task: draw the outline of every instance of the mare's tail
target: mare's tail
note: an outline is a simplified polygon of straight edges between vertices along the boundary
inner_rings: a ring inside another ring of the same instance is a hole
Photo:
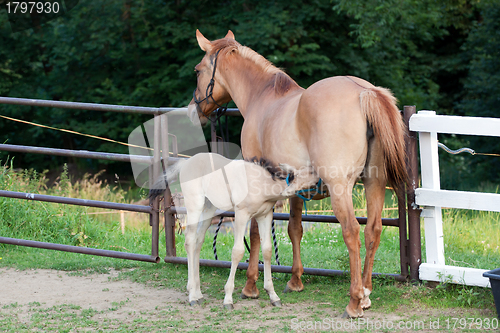
[[[169,183],[171,183],[179,173],[183,165],[187,160],[180,160],[172,165],[168,167],[163,175],[158,178],[154,184],[150,187],[149,194],[149,198],[154,198],[158,196],[163,194],[167,187]]]
[[[382,147],[385,164],[386,174],[389,182],[395,189],[402,184],[406,182],[408,178],[405,160],[406,158],[405,144],[404,139],[406,132],[405,126],[400,113],[396,105],[396,99],[388,89],[377,87],[364,89],[360,95],[360,100],[361,108],[366,116],[369,123],[372,127],[375,135],[380,141]]]

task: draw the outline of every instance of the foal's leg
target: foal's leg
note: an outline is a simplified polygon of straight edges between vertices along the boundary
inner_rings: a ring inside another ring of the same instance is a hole
[[[196,244],[194,261],[193,274],[196,277],[194,289],[194,296],[198,303],[202,303],[203,297],[201,290],[199,268],[200,254],[203,243],[205,239],[205,235],[208,228],[209,228],[216,209],[217,208],[207,202],[200,218],[201,220],[198,224],[196,232]]]
[[[293,197],[289,199],[290,207],[290,218],[288,226],[288,232],[292,245],[293,256],[292,273],[292,278],[288,281],[284,292],[295,291],[303,291],[304,287],[301,280],[301,277],[304,271],[300,254],[300,245],[303,234],[302,219],[303,200],[298,197]]]
[[[201,209],[197,210],[188,210],[187,219],[187,223],[185,231],[185,247],[187,255],[188,267],[188,277],[187,290],[189,294],[189,301],[190,305],[198,304],[198,300],[202,298],[201,291],[199,291],[199,261],[195,260],[198,257],[196,252],[197,248],[197,235],[198,225],[202,223],[199,220],[201,216]]]
[[[259,274],[258,268],[260,243],[258,222],[253,218],[250,225],[250,250],[249,263],[246,274],[247,278],[246,284],[242,291],[241,298],[259,298],[259,292],[256,286],[256,282],[258,278]]]
[[[249,219],[249,215],[245,212],[241,211],[242,212],[237,211],[235,212],[234,235],[234,245],[232,250],[231,263],[231,268],[229,277],[227,282],[225,286],[225,290],[224,307],[228,309],[233,309],[233,299],[232,294],[234,290],[234,283],[236,270],[239,263],[243,257],[245,251],[244,246],[243,239],[246,225]]]
[[[350,317],[354,318],[361,317],[363,313],[360,303],[364,296],[361,275],[360,240],[360,226],[355,217],[352,200],[352,193],[353,183],[349,183],[345,180],[341,180],[340,182],[328,182],[331,196],[332,207],[337,218],[341,225],[343,238],[349,253],[351,282],[350,291],[350,300],[343,317]]]
[[[261,241],[262,250],[264,263],[264,288],[268,294],[272,305],[280,307],[281,303],[280,299],[276,293],[273,286],[271,270],[272,248],[271,235],[272,211],[270,211],[266,216],[258,218],[259,230]]]

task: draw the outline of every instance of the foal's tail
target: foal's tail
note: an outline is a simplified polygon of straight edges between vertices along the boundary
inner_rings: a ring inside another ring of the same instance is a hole
[[[163,194],[168,185],[172,182],[179,173],[183,165],[187,160],[179,160],[179,161],[167,168],[163,175],[158,178],[154,184],[150,187],[149,194],[149,198],[154,198],[158,196]]]
[[[405,144],[404,139],[406,132],[405,126],[400,113],[396,105],[396,99],[389,90],[381,87],[372,87],[362,91],[360,95],[360,102],[362,110],[366,116],[369,123],[372,127],[375,135],[380,141],[382,147],[385,163],[388,181],[395,189],[400,185],[407,181],[408,177],[405,161],[406,157]]]

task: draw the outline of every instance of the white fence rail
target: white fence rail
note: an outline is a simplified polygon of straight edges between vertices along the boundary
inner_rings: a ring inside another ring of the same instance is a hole
[[[426,263],[421,264],[419,270],[419,279],[430,281],[445,281],[451,276],[454,283],[486,287],[490,287],[489,280],[481,275],[487,270],[450,266],[445,264],[445,262],[441,207],[490,211],[500,212],[500,194],[482,193],[444,190],[440,189],[438,146],[437,134],[442,133],[466,135],[491,136],[500,137],[500,119],[494,118],[465,117],[453,116],[437,116],[434,111],[420,111],[410,119],[410,130],[419,133],[422,187],[415,190],[416,203],[422,207],[422,216],[424,220],[426,247]]]

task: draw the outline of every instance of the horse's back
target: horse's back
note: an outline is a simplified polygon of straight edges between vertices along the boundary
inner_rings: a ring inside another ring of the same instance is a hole
[[[366,118],[361,109],[359,96],[362,91],[373,86],[364,80],[346,77],[330,77],[317,82],[309,87],[302,95],[297,112],[298,134],[302,141],[306,142],[311,160],[317,165],[339,166],[361,164],[366,156],[367,144],[366,136],[367,130],[367,123]]]

